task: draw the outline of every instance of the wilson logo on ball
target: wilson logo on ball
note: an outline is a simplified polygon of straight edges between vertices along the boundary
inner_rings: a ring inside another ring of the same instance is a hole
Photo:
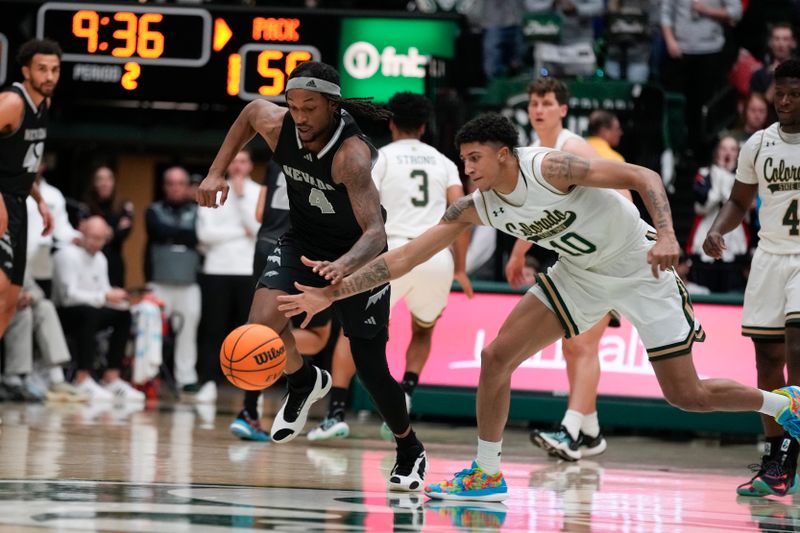
[[[282,357],[286,347],[281,346],[279,349],[271,348],[267,351],[262,352],[255,355],[254,358],[257,363],[261,365],[279,358]]]

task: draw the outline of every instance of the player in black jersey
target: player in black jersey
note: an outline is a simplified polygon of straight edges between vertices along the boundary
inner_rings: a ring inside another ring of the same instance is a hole
[[[17,57],[24,80],[0,93],[0,236],[0,324],[0,336],[2,336],[15,312],[25,270],[27,237],[27,221],[26,198],[30,193],[36,201],[38,209],[44,220],[43,236],[52,232],[52,217],[34,181],[43,154],[47,131],[47,123],[50,98],[59,80],[61,51],[57,43],[49,40],[33,40],[22,44]]]
[[[331,378],[328,373],[305,362],[297,350],[288,321],[278,309],[277,296],[299,292],[295,284],[318,286],[337,283],[386,249],[385,214],[370,174],[377,152],[362,135],[350,112],[384,120],[389,113],[363,101],[342,99],[338,72],[330,66],[317,62],[307,62],[298,66],[289,77],[286,88],[287,109],[263,100],[256,100],[247,105],[231,127],[198,193],[198,204],[212,208],[225,200],[229,190],[222,175],[235,154],[258,133],[264,137],[286,177],[291,228],[281,239],[277,250],[280,260],[262,274],[254,296],[249,321],[264,324],[279,332],[285,344],[288,355],[286,369],[289,392],[271,427],[274,442],[286,442],[296,437],[304,427],[311,404],[325,396],[331,387]],[[340,301],[333,310],[349,339],[358,374],[397,441],[397,459],[388,482],[390,490],[421,490],[426,463],[425,451],[411,428],[402,389],[390,374],[386,360],[386,343],[388,338],[389,284],[384,284],[360,296]]]

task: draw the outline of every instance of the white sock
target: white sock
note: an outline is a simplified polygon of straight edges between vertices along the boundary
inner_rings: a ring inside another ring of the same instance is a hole
[[[487,474],[494,475],[500,471],[502,440],[498,442],[492,442],[481,440],[479,437],[478,442],[477,456],[476,461],[480,469]]]
[[[597,437],[600,431],[598,416],[596,410],[595,412],[588,414],[583,415],[583,417],[580,429],[587,436],[592,438]]]
[[[48,376],[50,381],[53,385],[61,383],[65,381],[63,370],[63,368],[59,366],[55,366],[49,369]]]
[[[561,423],[573,439],[577,439],[582,426],[584,415],[577,411],[568,409],[563,418]]]
[[[763,403],[758,412],[775,417],[779,414],[781,410],[790,404],[790,400],[785,396],[778,394],[761,390],[763,397]]]

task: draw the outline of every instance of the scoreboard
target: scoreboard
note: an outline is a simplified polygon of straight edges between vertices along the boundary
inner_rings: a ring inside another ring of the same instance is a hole
[[[371,16],[356,12],[276,8],[272,7],[244,8],[225,6],[181,7],[158,4],[69,2],[19,3],[15,6],[18,12],[27,10],[33,31],[24,36],[16,16],[0,18],[0,85],[18,78],[18,68],[9,58],[24,39],[34,36],[55,39],[64,50],[61,79],[56,95],[76,105],[87,104],[132,107],[148,101],[155,107],[169,103],[194,103],[207,108],[261,98],[280,100],[289,74],[301,62],[319,59],[340,69],[344,97],[374,96],[380,103],[399,90],[424,91],[427,76],[443,75],[445,63],[455,59],[458,22],[454,17],[409,16],[403,13],[390,17],[378,12]],[[5,37],[15,33],[16,42]]]

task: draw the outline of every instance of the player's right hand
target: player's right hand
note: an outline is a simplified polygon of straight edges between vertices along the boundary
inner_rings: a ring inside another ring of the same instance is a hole
[[[301,293],[293,295],[281,295],[276,297],[279,302],[278,309],[288,318],[304,313],[306,313],[306,317],[300,327],[305,328],[308,326],[313,316],[331,305],[332,301],[326,294],[324,288],[319,288],[308,286],[295,282],[294,285]]]
[[[709,256],[715,259],[721,259],[723,252],[726,248],[723,236],[718,232],[709,232],[703,244],[703,251]]]
[[[199,205],[203,207],[210,207],[214,208],[218,207],[216,201],[217,193],[221,193],[219,206],[223,205],[228,197],[229,187],[227,181],[221,176],[214,176],[208,175],[201,183],[197,190],[196,199]]]
[[[520,257],[512,253],[509,258],[505,268],[505,274],[508,284],[514,289],[518,289],[525,283],[524,270],[525,261],[524,259],[524,255]]]

